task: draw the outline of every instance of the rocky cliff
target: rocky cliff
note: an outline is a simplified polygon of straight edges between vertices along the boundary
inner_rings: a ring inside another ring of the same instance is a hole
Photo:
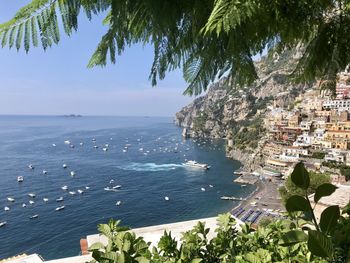
[[[191,137],[226,138],[230,140],[228,144],[227,151],[228,155],[247,163],[253,155],[256,161],[261,140],[264,136],[264,115],[269,105],[273,105],[277,107],[293,107],[296,96],[306,88],[304,85],[294,85],[288,82],[288,76],[294,68],[296,64],[296,60],[299,56],[298,52],[285,52],[281,57],[263,57],[259,62],[255,62],[259,79],[250,86],[235,88],[231,86],[228,78],[224,78],[213,84],[210,87],[205,95],[197,98],[187,106],[183,108],[176,114],[175,121],[177,125],[187,128],[188,134]]]

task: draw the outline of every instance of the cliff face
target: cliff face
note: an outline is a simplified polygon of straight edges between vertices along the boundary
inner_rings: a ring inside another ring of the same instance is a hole
[[[293,85],[287,82],[287,77],[296,64],[297,53],[287,52],[282,56],[271,58],[264,57],[256,64],[259,80],[249,87],[231,88],[228,79],[224,78],[217,82],[212,84],[205,95],[196,99],[177,113],[175,119],[175,123],[180,126],[188,128],[188,136],[193,137],[227,138],[232,141],[228,144],[227,151],[229,156],[238,155],[242,155],[242,161],[248,160],[250,156],[255,156],[259,148],[259,143],[264,134],[264,124],[263,119],[268,105],[272,105],[282,107],[293,107],[296,96],[306,88],[304,85]]]

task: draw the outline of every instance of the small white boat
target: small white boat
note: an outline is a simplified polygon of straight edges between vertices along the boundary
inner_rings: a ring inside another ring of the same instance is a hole
[[[117,191],[117,190],[110,187],[105,187],[104,190],[107,191]]]
[[[9,197],[6,199],[10,202],[15,202],[15,199],[11,197]]]
[[[121,201],[117,201],[116,206],[120,206],[121,205]]]
[[[168,196],[164,196],[166,197],[164,198],[167,202],[168,201],[170,200]]]
[[[99,147],[96,145],[92,146],[96,149]]]
[[[247,186],[246,184],[242,184],[241,187],[243,188]]]
[[[68,191],[68,187],[69,186],[65,185],[61,187],[61,189],[66,191],[67,189]]]
[[[5,221],[1,222],[0,223],[0,227],[2,227],[6,225],[8,223]]]
[[[122,187],[121,185],[117,185],[112,187],[114,189],[118,189]]]
[[[76,147],[72,144],[71,143],[70,148],[74,148]]]
[[[210,168],[211,167],[207,164],[202,164],[192,160],[190,160],[184,163],[182,163],[182,165],[193,168],[197,168],[204,169],[206,170]]]
[[[6,206],[4,207],[4,211],[10,211],[10,208]]]
[[[210,184],[209,187],[212,188],[213,188],[213,185]]]
[[[63,210],[65,208],[64,204],[63,206],[60,206],[55,209],[57,211]]]
[[[109,183],[111,184],[114,183],[114,179],[111,179]]]
[[[205,188],[201,188],[201,191],[206,191],[206,189]]]
[[[24,202],[22,205],[23,209],[24,208],[27,206]]]
[[[108,148],[104,147],[103,150],[103,151],[107,152],[105,151],[108,151]]]
[[[43,198],[44,203],[45,202],[48,202],[50,200],[47,198]]]
[[[31,204],[31,205],[35,203],[33,200],[29,200],[29,204]]]
[[[74,191],[69,191],[69,194],[74,195],[76,195],[76,192]]]
[[[85,189],[88,190],[91,188],[88,186],[86,186]]]
[[[79,146],[83,146],[83,142],[78,143],[81,145]]]
[[[91,140],[94,142],[96,142],[96,139],[94,138]]]
[[[28,168],[32,170],[34,169],[34,166],[31,164],[30,165],[29,163]]]
[[[71,176],[75,176],[75,172],[73,171],[71,171],[70,174]]]
[[[30,219],[34,219],[38,218],[38,214],[37,214],[30,216]]]
[[[35,198],[36,196],[36,194],[34,193],[29,193],[28,196],[32,198]]]
[[[69,140],[65,140],[64,143],[65,144],[69,145],[71,142]]]
[[[17,179],[18,182],[23,182],[24,181],[24,177],[22,176],[18,176]]]
[[[105,144],[105,147],[108,148],[109,146],[109,144]]]
[[[121,150],[125,153],[128,151],[125,149]]]
[[[54,147],[56,147],[56,144],[54,143],[51,145]]]
[[[80,194],[83,194],[85,192],[83,190],[79,189],[76,191]]]
[[[43,170],[42,172],[45,176],[48,172],[46,170]]]
[[[64,164],[62,165],[64,169],[68,167],[66,166],[68,165]]]
[[[64,200],[63,197],[60,197],[55,200],[58,202],[62,202]]]

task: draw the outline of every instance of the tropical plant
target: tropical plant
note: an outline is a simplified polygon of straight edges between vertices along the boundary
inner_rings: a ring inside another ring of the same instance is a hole
[[[173,238],[170,232],[164,232],[157,247],[150,248],[150,244],[145,242],[142,237],[136,238],[134,234],[118,226],[119,222],[110,221],[108,225],[100,225],[98,230],[108,238],[107,246],[100,243],[95,244],[90,247],[94,260],[100,262],[119,262],[166,263],[226,263],[230,262],[241,263],[268,263],[272,262],[307,263],[324,263],[328,262],[337,263],[350,262],[350,204],[343,209],[343,217],[338,206],[330,206],[322,212],[320,220],[316,220],[314,213],[315,206],[311,206],[308,191],[310,184],[309,174],[302,163],[298,163],[291,175],[293,183],[304,191],[304,195],[294,195],[287,200],[286,208],[290,215],[288,219],[277,220],[255,229],[249,224],[245,223],[238,228],[235,220],[229,213],[218,216],[216,234],[215,238],[209,239],[210,229],[206,228],[204,223],[200,222],[191,230],[184,232],[180,241]],[[330,195],[335,191],[336,187],[328,182],[317,187],[314,197],[315,205],[322,197]]]
[[[350,4],[348,0],[306,0],[302,1],[292,0],[285,1],[273,0],[195,0],[191,1],[151,0],[124,1],[110,0],[33,0],[21,9],[11,20],[0,25],[0,39],[2,47],[7,46],[19,49],[23,46],[28,53],[31,45],[38,46],[39,38],[44,49],[60,41],[60,31],[59,21],[62,21],[64,31],[68,36],[78,29],[78,17],[82,9],[90,20],[95,15],[107,12],[104,22],[108,29],[99,44],[88,65],[106,65],[108,57],[113,64],[117,55],[121,54],[126,47],[136,43],[151,43],[154,48],[154,59],[150,75],[153,86],[159,80],[165,77],[166,72],[182,67],[185,80],[190,84],[184,93],[191,94],[198,94],[207,88],[208,84],[225,73],[230,72],[232,82],[244,85],[250,84],[258,78],[252,57],[267,50],[272,50],[275,57],[287,50],[302,46],[299,62],[294,70],[294,74],[300,81],[309,81],[320,77],[323,87],[334,87],[337,73],[346,68],[350,60],[349,44],[350,36]]]

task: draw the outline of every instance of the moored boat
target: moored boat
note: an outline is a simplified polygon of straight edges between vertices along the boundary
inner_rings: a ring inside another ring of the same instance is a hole
[[[64,204],[63,206],[60,206],[55,209],[57,211],[63,210],[65,208]]]
[[[63,197],[60,197],[55,200],[58,202],[62,202],[64,200]]]
[[[18,182],[23,182],[24,181],[24,177],[22,176],[18,176],[17,179]]]
[[[8,223],[6,221],[2,221],[1,223],[0,221],[0,227],[2,227],[6,225]]]

